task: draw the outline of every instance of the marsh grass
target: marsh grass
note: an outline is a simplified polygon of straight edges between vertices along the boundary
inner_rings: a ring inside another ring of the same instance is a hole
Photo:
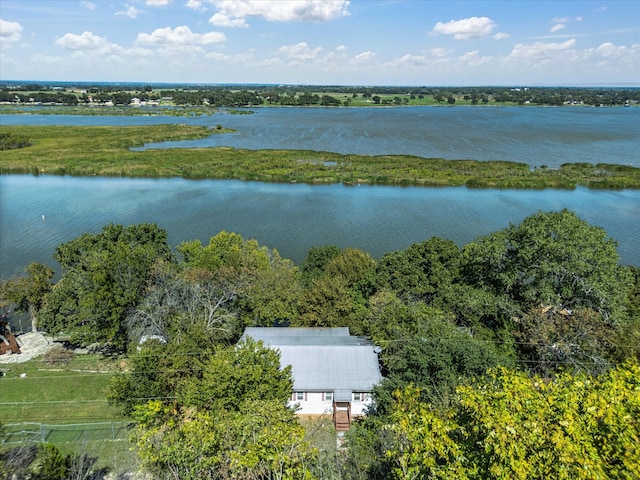
[[[195,179],[233,179],[272,182],[297,182],[315,184],[343,183],[348,185],[367,184],[414,186],[466,186],[480,188],[529,189],[559,188],[570,189],[580,185],[592,188],[620,189],[625,188],[640,188],[640,168],[603,164],[595,165],[580,163],[563,165],[558,169],[532,169],[526,164],[503,161],[446,160],[403,155],[368,156],[304,150],[249,150],[224,147],[205,148],[129,150],[133,147],[164,141],[203,138],[210,135],[231,132],[225,128],[208,129],[204,126],[170,125],[110,127],[52,126],[9,126],[0,128],[0,133],[25,136],[32,144],[27,147],[3,152],[0,162],[0,174],[42,174],[88,176],[161,177],[179,177]]]

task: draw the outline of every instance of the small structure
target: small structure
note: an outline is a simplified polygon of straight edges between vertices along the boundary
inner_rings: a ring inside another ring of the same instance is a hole
[[[291,365],[294,384],[289,406],[298,406],[296,413],[302,415],[315,415],[332,414],[336,430],[348,430],[353,417],[364,415],[371,402],[372,387],[382,380],[379,366],[377,349],[370,341],[350,335],[348,328],[301,328],[279,327],[252,327],[246,329],[240,341],[249,337],[279,351],[282,366]]]
[[[20,354],[21,352],[19,346],[15,337],[11,331],[9,324],[8,316],[10,312],[6,310],[0,318],[0,355],[6,354],[8,352],[16,354]]]

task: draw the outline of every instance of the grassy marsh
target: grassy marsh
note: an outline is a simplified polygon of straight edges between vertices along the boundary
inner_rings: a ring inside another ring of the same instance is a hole
[[[252,181],[317,183],[369,184],[413,186],[466,186],[478,188],[540,189],[547,188],[571,189],[579,185],[605,189],[640,188],[640,169],[623,165],[573,163],[563,165],[557,169],[538,168],[533,170],[526,164],[502,161],[445,160],[404,155],[366,156],[302,150],[248,150],[225,147],[205,148],[129,150],[133,147],[155,142],[201,138],[218,133],[230,133],[227,129],[172,124],[168,125],[108,127],[54,126],[8,126],[0,128],[0,132],[27,137],[32,142],[29,147],[3,151],[0,160],[0,174],[42,174],[88,176],[162,177],[233,179]]]

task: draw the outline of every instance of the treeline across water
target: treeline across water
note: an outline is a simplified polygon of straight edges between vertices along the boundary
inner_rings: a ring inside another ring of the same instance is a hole
[[[224,230],[205,243],[187,240],[172,250],[165,231],[153,224],[105,226],[100,233],[83,235],[57,247],[54,256],[62,271],[55,284],[51,267],[29,264],[25,275],[0,284],[0,297],[7,306],[30,312],[39,329],[68,338],[75,345],[99,345],[104,354],[121,355],[127,367],[111,381],[106,397],[134,422],[133,439],[142,465],[161,479],[172,473],[180,478],[398,478],[632,478],[640,473],[639,432],[640,268],[620,265],[615,242],[602,230],[565,211],[536,213],[521,223],[479,238],[461,248],[448,240],[435,237],[374,259],[364,250],[326,246],[312,247],[300,266],[280,256],[278,251]],[[349,327],[351,334],[366,337],[381,348],[380,359],[384,380],[374,391],[374,406],[366,418],[354,424],[341,450],[313,445],[305,428],[286,405],[293,385],[289,369],[280,369],[278,354],[252,342],[234,346],[247,326]]]
[[[415,86],[329,86],[307,85],[176,85],[128,84],[124,86],[116,84],[67,84],[63,85],[8,82],[0,85],[0,102],[16,104],[53,104],[64,105],[99,104],[127,105],[139,102],[181,106],[239,107],[269,105],[298,106],[345,106],[466,104],[464,105],[546,105],[631,106],[640,103],[640,89],[607,87],[594,88],[578,87],[437,87]]]

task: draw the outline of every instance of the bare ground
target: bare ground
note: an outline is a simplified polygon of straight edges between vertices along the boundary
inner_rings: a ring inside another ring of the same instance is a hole
[[[22,363],[44,354],[55,345],[53,339],[42,334],[30,332],[17,336],[16,338],[21,350],[20,354],[9,354],[0,355],[0,364],[18,363]]]

